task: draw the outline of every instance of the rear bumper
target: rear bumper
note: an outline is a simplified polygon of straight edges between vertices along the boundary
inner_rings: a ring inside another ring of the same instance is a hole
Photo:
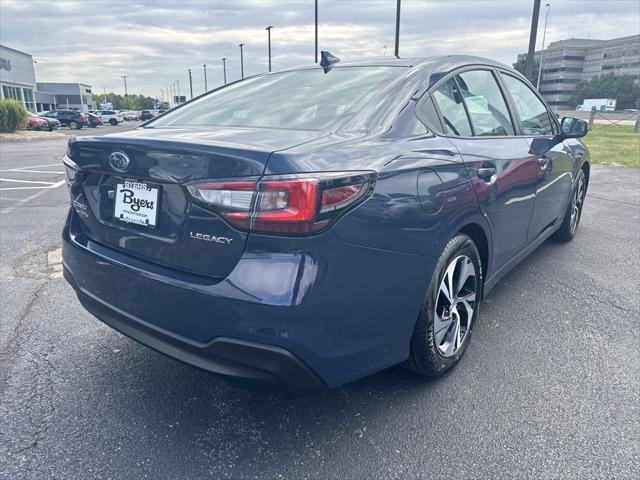
[[[160,331],[104,302],[79,287],[69,269],[64,267],[64,276],[76,292],[81,303],[87,310],[104,323],[123,334],[161,353],[188,364],[220,376],[231,381],[258,387],[284,389],[292,395],[302,395],[324,390],[328,387],[301,361],[287,350],[267,345],[227,338],[217,338],[205,344],[190,342],[164,331]]]
[[[63,261],[66,277],[75,289],[83,305],[100,320],[136,340],[174,358],[229,378],[261,385],[279,385],[296,394],[344,384],[396,364],[407,358],[410,339],[434,262],[429,258],[355,246],[344,242],[331,232],[297,241],[272,237],[250,236],[242,256],[231,273],[223,279],[214,279],[172,269],[134,257],[125,251],[113,249],[94,242],[83,233],[76,213],[72,210],[63,233]]]

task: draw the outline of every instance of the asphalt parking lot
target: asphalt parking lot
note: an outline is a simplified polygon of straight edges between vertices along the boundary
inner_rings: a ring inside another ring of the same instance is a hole
[[[315,397],[293,399],[247,391],[229,385],[215,377],[173,361],[118,334],[84,312],[60,272],[60,235],[68,203],[60,161],[66,147],[64,139],[0,144],[0,314],[0,479],[234,478],[348,479],[399,478],[637,478],[640,460],[640,170],[594,165],[580,231],[571,244],[547,242],[500,283],[482,306],[472,342],[461,364],[441,380],[427,381],[397,367]],[[104,126],[99,133],[114,131]]]

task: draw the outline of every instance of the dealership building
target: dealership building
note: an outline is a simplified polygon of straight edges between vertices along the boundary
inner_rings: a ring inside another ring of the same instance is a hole
[[[0,45],[0,98],[16,100],[22,103],[27,110],[34,112],[53,110],[57,108],[71,109],[85,112],[96,109],[96,104],[93,100],[91,86],[80,83],[36,82],[35,62],[30,54]]]
[[[36,83],[34,64],[32,55],[0,45],[0,98],[5,99],[11,99],[20,101],[28,111],[36,111],[35,99]]]
[[[551,107],[558,110],[575,109],[576,105],[570,103],[578,82],[611,73],[618,75],[632,75],[640,79],[640,35],[636,35],[608,40],[578,39],[568,39],[550,43],[544,51],[535,51],[534,61],[539,63],[542,58],[542,71],[540,85],[540,91]],[[527,53],[518,55],[518,60],[522,61],[526,60]]]
[[[91,86],[80,83],[67,83],[37,82],[36,99],[39,111],[50,110],[57,108],[75,110],[85,112],[98,109],[94,100],[93,101]]]

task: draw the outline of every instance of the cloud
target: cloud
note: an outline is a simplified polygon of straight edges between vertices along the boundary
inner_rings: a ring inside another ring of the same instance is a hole
[[[160,90],[179,79],[183,95],[188,89],[188,68],[192,69],[195,95],[204,91],[203,64],[207,64],[209,89],[222,83],[222,56],[227,58],[228,80],[240,77],[239,43],[244,43],[245,74],[250,75],[267,70],[267,35],[263,27],[272,24],[272,59],[275,70],[314,62],[314,10],[312,0],[98,0],[90,2],[78,0],[3,0],[0,4],[0,43],[31,53],[37,61],[37,76],[40,81],[80,81],[91,84],[96,90],[124,91],[121,75],[127,75],[129,92],[160,96]],[[403,56],[423,57],[442,54],[466,53],[490,57],[508,64],[527,49],[532,1],[403,0],[400,51]],[[344,59],[383,55],[385,44],[389,55],[394,50],[395,2],[391,0],[319,0],[319,45]],[[635,0],[584,1],[552,0],[546,43],[572,37],[609,38],[637,34],[640,21],[640,4]]]

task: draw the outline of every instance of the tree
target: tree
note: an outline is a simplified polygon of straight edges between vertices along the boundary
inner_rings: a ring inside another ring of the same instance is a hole
[[[526,55],[521,59],[520,59],[513,64],[513,68],[522,74],[526,76]],[[535,86],[537,82],[538,73],[540,65],[540,62],[534,60],[534,63],[531,77],[527,77],[530,82]]]
[[[124,110],[132,110],[136,109],[137,105],[137,103],[134,97],[135,96],[128,95],[123,98],[122,104]]]
[[[633,75],[615,75],[609,72],[609,74],[583,81],[578,82],[576,86],[575,92],[571,100],[573,105],[581,105],[585,99],[594,98],[608,98],[617,100],[616,109],[637,108],[638,102],[640,102],[640,84]]]
[[[21,102],[15,100],[1,99],[0,102],[0,132],[13,132],[19,129],[24,129],[26,126],[28,114]]]
[[[125,96],[111,92],[106,94],[107,102],[111,103],[114,110],[136,110],[153,109],[155,104],[155,99],[147,96],[132,94]],[[99,105],[105,101],[105,95],[93,94],[94,101]]]

